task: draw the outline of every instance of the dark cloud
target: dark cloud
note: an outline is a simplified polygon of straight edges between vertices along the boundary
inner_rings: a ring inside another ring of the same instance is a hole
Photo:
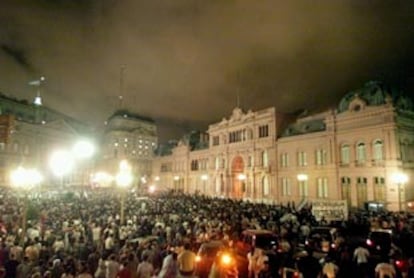
[[[31,69],[31,66],[29,62],[26,57],[25,53],[21,50],[9,45],[5,44],[0,44],[0,49],[5,52],[4,53],[8,55],[16,62],[24,68],[24,69],[29,70]]]
[[[165,140],[172,129],[205,128],[208,124],[229,115],[239,96],[242,107],[256,109],[274,106],[280,111],[295,111],[301,108],[320,109],[336,103],[347,91],[355,89],[368,80],[377,79],[399,86],[409,92],[414,89],[413,66],[414,18],[414,1],[254,1],[250,0],[228,1],[210,0],[143,1],[139,0],[61,1],[19,1],[5,0],[0,5],[0,45],[7,46],[0,54],[0,91],[23,98],[32,98],[34,93],[26,81],[44,74],[47,79],[44,94],[46,104],[78,118],[94,123],[101,123],[119,106],[120,82],[120,67],[124,65],[123,105],[132,111],[158,119]],[[31,72],[24,69],[30,66]]]

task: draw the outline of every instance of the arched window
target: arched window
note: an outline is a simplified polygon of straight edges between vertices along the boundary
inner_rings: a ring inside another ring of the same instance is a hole
[[[357,144],[356,157],[357,162],[360,163],[364,163],[366,160],[366,147],[365,143],[361,142]]]
[[[348,165],[350,162],[350,148],[348,144],[344,144],[346,145],[342,145],[341,150],[341,163],[344,165]]]
[[[376,161],[382,161],[383,159],[383,142],[380,140],[375,140],[373,144],[373,159]]]
[[[262,179],[262,191],[264,196],[265,196],[269,195],[270,191],[269,179],[268,176],[264,176]]]

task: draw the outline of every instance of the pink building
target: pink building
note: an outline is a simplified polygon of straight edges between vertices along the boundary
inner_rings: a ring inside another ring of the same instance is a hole
[[[190,137],[182,140],[172,150],[170,154],[156,157],[153,164],[153,178],[160,188],[177,189],[186,192],[234,198],[267,203],[281,203],[294,202],[298,204],[320,200],[346,200],[349,207],[362,207],[369,202],[381,204],[392,210],[411,208],[414,197],[413,181],[414,177],[414,108],[412,102],[400,93],[387,88],[378,82],[369,82],[360,89],[350,92],[343,97],[336,109],[313,115],[302,114],[296,117],[276,112],[274,108],[244,112],[238,107],[234,109],[230,117],[209,126],[207,139],[202,139],[193,144]]]

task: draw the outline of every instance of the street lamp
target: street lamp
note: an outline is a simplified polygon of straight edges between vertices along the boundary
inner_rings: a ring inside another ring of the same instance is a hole
[[[402,192],[404,184],[408,181],[408,177],[406,174],[400,172],[393,174],[392,177],[391,176],[393,182],[397,183],[398,189],[398,205],[399,211],[402,211]]]
[[[60,178],[61,182],[62,187],[63,185],[63,177],[69,173],[74,167],[74,160],[72,155],[69,151],[63,150],[58,150],[51,154],[49,164],[50,166],[54,175]]]
[[[132,181],[133,178],[131,173],[131,169],[127,161],[125,160],[121,160],[119,168],[120,168],[118,173],[115,178],[117,186],[122,189],[121,190],[121,198],[120,219],[120,224],[123,225],[125,216],[124,215],[125,207],[124,209],[125,203],[125,193],[127,188],[131,185]]]
[[[76,142],[72,149],[72,151],[76,158],[85,159],[92,157],[95,152],[95,145],[90,141],[86,139],[79,140],[81,141]]]
[[[40,184],[43,179],[42,175],[35,169],[26,169],[22,167],[18,167],[18,168],[12,171],[10,177],[12,186],[19,189],[22,189],[24,193],[24,197],[22,217],[22,235],[21,242],[23,245],[26,232],[27,217],[28,199],[28,194],[31,189]]]

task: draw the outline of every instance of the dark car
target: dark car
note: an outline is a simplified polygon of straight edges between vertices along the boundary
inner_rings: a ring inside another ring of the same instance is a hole
[[[328,227],[323,226],[319,227],[313,227],[305,241],[305,245],[306,247],[318,252],[328,253],[332,249],[337,249],[336,242],[339,235],[338,229],[333,227]]]
[[[216,258],[219,253],[225,249],[225,245],[222,241],[216,240],[217,241],[212,241],[204,243],[201,244],[196,257],[196,266],[195,273],[198,277],[202,278],[204,277],[208,277],[211,267]]]
[[[238,253],[244,256],[248,254],[251,251],[252,247],[259,248],[265,251],[265,253],[270,252],[276,252],[278,245],[278,236],[270,230],[258,229],[248,229],[243,231],[239,239],[236,243],[236,249]]]
[[[369,233],[367,238],[366,241],[366,245],[371,255],[373,255],[388,256],[391,250],[392,246],[392,231],[388,229],[374,229]]]

